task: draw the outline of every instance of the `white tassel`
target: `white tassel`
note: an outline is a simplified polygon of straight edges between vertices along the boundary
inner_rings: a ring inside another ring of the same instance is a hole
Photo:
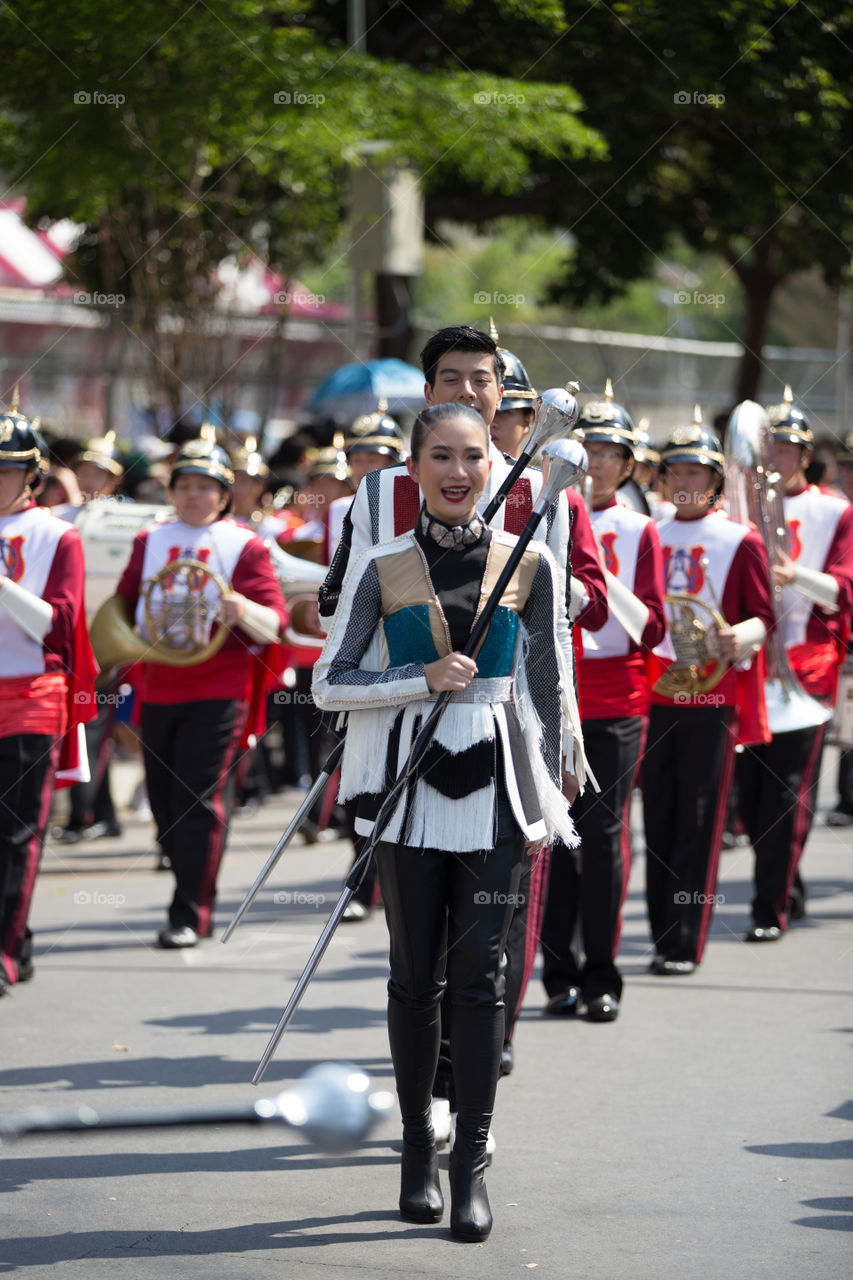
[[[526,660],[530,641],[525,625],[520,621],[514,667],[514,706],[526,744],[538,800],[550,838],[559,837],[567,847],[577,847],[580,841],[570,815],[568,802],[551,778],[545,762],[542,749],[543,729],[530,694],[527,676]]]
[[[407,842],[415,847],[425,847],[463,853],[493,847],[495,792],[494,784],[491,780],[485,787],[460,799],[449,799],[422,781],[417,788],[413,800],[410,833],[406,838]]]
[[[386,762],[389,734],[400,708],[383,706],[350,713],[341,766],[341,774],[338,798],[341,803],[360,794],[376,795],[384,790],[386,779]]]

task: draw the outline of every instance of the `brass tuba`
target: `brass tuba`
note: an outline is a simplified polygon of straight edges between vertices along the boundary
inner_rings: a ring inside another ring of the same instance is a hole
[[[754,524],[765,543],[771,568],[787,550],[787,535],[781,479],[772,469],[769,442],[769,420],[764,409],[754,401],[744,401],[735,407],[729,419],[725,445],[727,464],[726,491],[728,512],[733,519]],[[771,573],[770,584],[777,624],[767,640],[768,678],[764,687],[770,732],[781,733],[823,724],[831,718],[831,712],[805,692],[790,667],[781,631],[782,589],[774,583]]]
[[[90,625],[90,639],[95,657],[103,672],[139,661],[160,663],[176,667],[188,667],[204,662],[220,651],[229,630],[223,624],[214,629],[219,604],[229,588],[222,578],[199,560],[181,559],[168,563],[143,585],[142,596],[148,640],[134,629],[127,602],[123,597],[114,594],[101,605]],[[205,589],[212,583],[216,591],[216,598],[212,600]]]

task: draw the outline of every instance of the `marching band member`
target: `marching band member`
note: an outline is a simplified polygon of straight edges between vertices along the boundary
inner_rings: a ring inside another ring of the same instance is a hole
[[[103,697],[99,694],[97,698],[97,716],[86,725],[86,743],[91,779],[71,787],[69,815],[66,825],[52,828],[51,835],[53,839],[72,845],[80,840],[119,836],[122,832],[111,791],[110,762],[112,729],[115,718],[115,699]],[[121,453],[116,443],[115,431],[108,431],[105,435],[88,440],[72,466],[80,489],[81,504],[56,507],[52,513],[73,523],[90,502],[111,498],[121,483],[125,469]]]
[[[345,437],[344,449],[348,464],[352,486],[355,490],[364,476],[371,472],[400,464],[403,457],[403,437],[399,425],[387,412],[387,400],[380,398],[375,412],[357,416]],[[344,911],[342,919],[348,923],[361,922],[369,918],[371,910],[378,903],[379,891],[375,861],[372,861]],[[329,516],[330,528],[334,547],[340,539],[344,521],[352,502],[352,495],[337,499],[331,504]],[[364,838],[357,835],[352,827],[355,802],[351,801],[347,807],[356,861],[364,846]]]
[[[726,475],[724,457],[717,435],[702,426],[698,408],[692,426],[676,430],[661,452],[664,482],[676,514],[659,522],[667,597],[672,607],[664,643],[650,656],[651,708],[641,776],[646,842],[646,897],[655,952],[650,971],[663,976],[691,974],[702,959],[715,896],[718,859],[731,782],[739,698],[745,711],[763,697],[763,685],[753,679],[749,698],[745,681],[729,664],[749,664],[774,624],[766,551],[759,535],[745,524],[731,520],[715,509]],[[717,618],[716,638],[712,625],[702,630],[709,609]],[[748,741],[752,734],[741,717],[739,733]],[[700,652],[703,635],[709,652]]]
[[[783,404],[768,407],[774,464],[785,486],[784,508],[789,554],[772,570],[774,580],[782,589],[782,635],[792,671],[807,693],[831,709],[836,697],[839,671],[845,655],[853,593],[853,509],[844,498],[831,496],[806,483],[805,472],[811,457],[813,437],[804,413],[793,405],[790,389],[786,387]],[[790,922],[805,913],[805,893],[796,873],[812,821],[825,727],[821,725],[774,734],[771,742],[748,748],[737,762],[737,780],[741,815],[755,852],[755,894],[747,942],[778,941]]]
[[[116,444],[115,431],[108,431],[104,436],[90,439],[74,463],[74,469],[84,503],[99,498],[105,498],[113,496],[121,483],[125,469],[121,453]]]
[[[475,660],[461,654],[477,612],[512,548],[512,539],[486,528],[476,508],[489,476],[489,440],[485,422],[475,409],[455,403],[422,410],[414,426],[408,472],[425,497],[413,531],[362,552],[348,571],[314,683],[315,698],[325,710],[351,712],[342,767],[342,796],[360,796],[359,823],[369,833],[382,797],[438,692],[455,691],[415,778],[375,851],[390,935],[389,1038],[404,1126],[400,1208],[403,1218],[437,1222],[443,1211],[430,1102],[439,1050],[442,992],[449,1007],[450,1049],[458,1106],[456,1137],[450,1161],[451,1233],[465,1241],[485,1240],[493,1224],[484,1179],[487,1140],[504,1037],[503,981],[500,964],[526,844],[531,852],[555,823],[566,839],[573,837],[567,804],[561,794],[561,706],[554,694],[562,671],[555,625],[563,591],[555,565],[545,549],[528,549]],[[380,657],[383,637],[388,661]]]
[[[279,539],[283,532],[282,522],[268,512],[269,502],[272,496],[272,482],[270,469],[263,456],[258,450],[256,438],[248,435],[244,444],[231,454],[231,467],[234,477],[232,490],[230,516],[239,523],[251,529],[262,538]]]
[[[268,677],[278,674],[274,649],[287,619],[281,591],[262,541],[251,531],[226,518],[233,478],[229,457],[203,430],[202,438],[183,444],[172,466],[168,489],[177,517],[138,534],[117,590],[145,640],[153,641],[146,606],[149,587],[174,561],[195,560],[224,581],[227,589],[218,602],[218,620],[230,629],[219,651],[194,665],[175,666],[143,660],[140,691],[141,727],[147,788],[162,850],[169,859],[176,883],[167,926],[157,936],[161,948],[190,948],[211,934],[217,872],[224,850],[233,795],[232,767],[238,750],[260,734]],[[187,595],[202,617],[217,605],[217,590],[210,577],[203,583],[193,578]],[[175,591],[172,578],[165,572],[164,596]]]
[[[635,598],[638,616],[635,635],[630,635],[613,613],[595,636],[595,649],[585,650],[578,663],[578,682],[586,755],[601,792],[588,788],[574,802],[572,813],[582,842],[579,852],[557,846],[552,854],[546,909],[542,930],[543,980],[549,998],[546,1013],[571,1016],[583,1005],[590,1021],[611,1022],[618,1016],[623,983],[616,961],[631,863],[630,805],[648,723],[648,691],[643,654],[661,642],[665,631],[662,551],[654,520],[618,502],[617,490],[633,469],[633,424],[625,409],[613,401],[609,378],[605,400],[587,403],[579,417],[577,430],[587,452],[592,486],[592,527],[606,567]]]
[[[399,425],[387,412],[387,400],[380,398],[375,412],[361,415],[355,419],[344,438],[344,451],[348,467],[348,476],[352,491],[356,490],[363,477],[371,472],[400,464],[403,459],[403,437]],[[334,552],[342,534],[344,520],[352,501],[352,492],[331,502],[329,513],[330,544]]]
[[[348,462],[342,448],[343,436],[338,432],[332,446],[310,450],[306,481],[299,491],[306,517],[302,525],[283,534],[277,541],[285,550],[324,566],[332,560],[336,536],[332,527],[332,511],[341,499],[351,503],[352,492]],[[312,605],[304,620],[305,634],[317,633],[316,645],[288,646],[287,661],[295,670],[296,714],[301,724],[311,777],[315,778],[338,740],[330,720],[317,710],[311,692],[314,665],[322,652],[324,632]],[[327,798],[321,795],[317,798],[301,828],[302,837],[309,843],[334,837],[334,830],[326,821],[333,816]],[[343,814],[338,810],[339,823],[344,823]]]
[[[547,885],[555,851],[569,859],[572,855],[557,841],[554,846],[545,846],[537,858],[525,862],[506,947],[506,1037],[501,1062],[501,1074],[510,1074],[514,1064],[513,1035],[538,950],[547,897]],[[570,522],[570,572],[567,564],[567,579],[572,585],[573,597],[569,613],[574,622],[573,644],[575,661],[583,650],[579,642],[582,625],[596,632],[607,619],[606,587],[587,509],[577,490],[571,487],[566,493]],[[512,464],[523,450],[533,426],[537,393],[521,360],[507,348],[497,347],[504,365],[502,397],[489,426],[491,441]],[[500,339],[492,321],[489,335],[496,344]],[[490,1134],[490,1151],[495,1139]]]
[[[840,750],[837,781],[838,799],[832,810],[826,816],[825,820],[828,826],[845,827],[853,825],[853,746],[843,744]],[[839,483],[841,490],[848,502],[853,503],[853,432],[848,432],[837,455],[837,464]],[[848,659],[853,651],[853,647],[848,639]]]
[[[3,803],[0,807],[0,996],[33,976],[32,939],[28,917],[43,845],[54,778],[62,785],[85,776],[85,755],[81,752],[82,724],[94,715],[94,666],[88,641],[83,600],[85,575],[81,538],[76,529],[37,505],[34,496],[41,484],[41,468],[47,465],[45,446],[31,422],[14,408],[0,419],[0,645],[3,655],[3,673],[0,679],[0,768],[4,781]]]

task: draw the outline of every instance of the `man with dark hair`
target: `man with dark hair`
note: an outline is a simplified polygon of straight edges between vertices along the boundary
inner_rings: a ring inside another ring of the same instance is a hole
[[[467,371],[481,386],[491,380],[477,374],[483,363],[475,358],[483,354],[490,357],[496,385],[502,388],[505,370],[504,362],[496,339],[470,326],[463,325],[444,328],[433,334],[422,350],[420,360],[429,390],[426,396],[428,403],[433,404],[458,399],[456,395],[442,394],[458,385]],[[442,361],[450,352],[459,357],[449,361]],[[439,394],[435,395],[436,381],[440,381]],[[468,360],[466,356],[474,356],[475,360]],[[489,416],[483,415],[486,421],[490,421]]]

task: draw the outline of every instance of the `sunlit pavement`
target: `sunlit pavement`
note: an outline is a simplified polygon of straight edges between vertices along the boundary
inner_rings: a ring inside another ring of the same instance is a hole
[[[620,1020],[606,1025],[542,1017],[543,991],[535,974],[516,1035],[516,1069],[499,1087],[494,1130],[499,1146],[487,1181],[496,1223],[491,1238],[480,1247],[454,1243],[445,1224],[413,1227],[397,1218],[398,1120],[386,1120],[360,1149],[334,1159],[319,1155],[285,1128],[203,1128],[27,1138],[0,1151],[4,1207],[0,1271],[47,1268],[57,1277],[241,1277],[507,1276],[536,1268],[537,1275],[595,1280],[718,1280],[849,1276],[853,1208],[849,1180],[853,1135],[850,1084],[853,952],[853,830],[815,825],[804,861],[809,915],[776,945],[746,945],[752,852],[741,847],[723,855],[715,915],[705,961],[692,978],[653,978],[643,899],[643,859],[635,858],[620,957],[626,980]],[[218,938],[298,802],[291,794],[235,820],[220,883],[216,938],[186,952],[163,952],[154,943],[171,891],[170,874],[156,871],[151,827],[123,813],[121,838],[47,848],[31,918],[36,934],[36,977],[0,1002],[0,1110],[87,1103],[97,1108],[241,1102],[276,1093],[320,1060],[347,1060],[366,1070],[380,1086],[393,1087],[385,1029],[386,934],[381,912],[362,923],[341,926],[259,1089],[249,1082],[283,1006],[339,893],[350,856],[345,842],[307,846],[298,838],[226,947]],[[822,808],[832,807],[832,754],[828,754]]]

